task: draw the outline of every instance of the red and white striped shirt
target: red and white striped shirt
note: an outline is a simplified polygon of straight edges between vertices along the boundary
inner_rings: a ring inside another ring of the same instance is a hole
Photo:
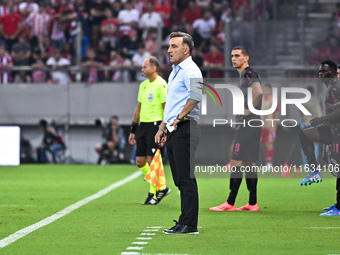
[[[8,53],[5,53],[3,57],[0,56],[0,84],[7,84],[12,81],[11,80],[10,72],[5,71],[4,68],[8,65],[13,63],[12,58]]]
[[[51,19],[50,15],[44,12],[42,13],[36,12],[32,12],[27,19],[26,22],[30,25],[31,29],[31,34],[32,36],[36,36],[41,35],[48,36],[49,27]]]

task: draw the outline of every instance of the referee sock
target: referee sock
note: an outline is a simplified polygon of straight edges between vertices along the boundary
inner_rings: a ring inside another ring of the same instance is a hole
[[[336,186],[337,196],[336,207],[339,211],[340,209],[340,191],[339,193],[340,187],[340,178],[337,178],[337,182]]]
[[[139,168],[143,173],[145,175],[147,175],[148,171],[149,173],[150,167],[148,163],[147,161],[146,163],[143,167]],[[150,193],[154,194],[154,198],[156,198],[156,185],[152,185],[150,182],[149,194]]]
[[[146,162],[146,163],[143,167],[139,168],[143,173],[145,176],[147,174],[150,168],[148,162]]]
[[[230,192],[227,201],[230,205],[234,205],[235,203],[236,197],[238,193],[239,188],[241,184],[242,180],[243,173],[240,171],[240,167],[234,167],[235,169],[236,170],[232,172],[230,176]]]
[[[315,156],[314,147],[314,143],[307,137],[303,131],[301,131],[299,136],[302,149],[305,154],[307,158],[309,165],[314,165],[316,168],[317,166],[317,162]]]
[[[246,180],[247,188],[249,192],[249,204],[251,205],[255,205],[257,202],[257,187],[258,177],[256,172],[247,172],[246,175]]]

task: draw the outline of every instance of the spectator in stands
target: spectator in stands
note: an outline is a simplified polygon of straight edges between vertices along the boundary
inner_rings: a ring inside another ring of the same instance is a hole
[[[192,55],[192,60],[196,63],[199,68],[203,67],[204,62],[204,58],[203,53],[199,50],[195,48],[192,51],[191,57]]]
[[[21,34],[19,38],[19,42],[13,45],[11,53],[14,63],[14,65],[19,66],[25,66],[30,65],[31,51],[31,45],[27,42],[27,38],[26,35],[22,34]]]
[[[64,33],[62,17],[62,13],[58,13],[54,15],[51,21],[51,34],[50,39],[53,46],[55,48],[61,49],[63,46],[65,42],[65,33]]]
[[[186,8],[183,12],[182,19],[182,23],[188,22],[192,23],[196,20],[201,18],[201,11],[197,6],[197,5],[196,1],[192,0],[189,2],[188,8]]]
[[[194,30],[195,29],[194,35],[194,39],[197,45],[197,48],[201,48],[202,49],[205,47],[209,47],[210,42],[209,41],[215,29],[216,25],[216,21],[214,17],[212,15],[211,11],[208,10],[203,13],[203,17],[194,21],[193,26]]]
[[[115,150],[117,154],[121,153],[124,148],[125,148],[126,140],[125,134],[123,129],[119,124],[119,120],[117,116],[112,116],[109,124],[103,130],[103,132],[102,136],[105,140],[104,143],[95,146],[95,151],[98,153],[99,157],[97,163],[101,165],[103,160],[105,160],[107,164],[108,162],[109,164],[112,159],[114,155],[115,157]],[[121,160],[124,157],[120,156]]]
[[[138,37],[138,32],[136,28],[132,28],[128,36],[124,36],[120,41],[120,45],[119,47],[129,59],[131,59],[138,49],[138,46],[141,42],[141,40],[139,36]]]
[[[14,6],[12,2],[9,2],[8,7],[8,13],[5,13],[1,16],[0,21],[0,31],[4,40],[6,44],[6,48],[8,52],[11,52],[12,46],[16,43],[18,42],[18,38],[19,34],[21,31],[21,19],[20,14],[14,11]]]
[[[0,84],[7,84],[11,82],[11,72],[8,70],[5,69],[8,67],[12,67],[13,65],[13,63],[11,55],[6,51],[5,47],[4,43],[0,44]]]
[[[172,64],[171,65],[169,53],[167,52],[168,50],[168,45],[163,45],[162,48],[162,56],[160,60],[159,59],[160,67],[161,77],[164,77],[162,78],[167,79],[170,73]]]
[[[61,53],[62,57],[67,59],[72,63],[70,64],[74,63],[74,58],[75,56],[73,46],[71,43],[67,42],[66,44],[65,42],[63,49],[62,47]]]
[[[133,27],[137,27],[139,23],[139,18],[140,14],[138,10],[133,8],[132,2],[128,1],[124,4],[124,9],[121,10],[118,15],[118,21],[120,26],[119,29],[120,33],[120,37],[127,36],[129,35],[130,31]]]
[[[114,1],[112,2],[111,3],[111,8],[113,13],[113,17],[116,18],[117,18],[119,13],[122,9],[123,8],[122,6],[122,2],[120,1]]]
[[[170,5],[167,0],[159,0],[159,3],[154,7],[154,11],[160,14],[163,20],[163,38],[169,34],[170,32],[170,25],[171,7],[171,3],[170,1]]]
[[[233,19],[233,12],[231,6],[228,5],[221,14],[220,19],[221,24],[223,24],[223,22],[228,23],[230,23]]]
[[[15,75],[14,80],[13,78],[13,83],[31,83],[32,81],[32,79],[30,75],[25,71],[19,70],[21,71],[18,71]]]
[[[102,40],[101,39],[98,43],[98,47],[95,49],[96,53],[97,56],[100,61],[101,62],[106,65],[109,64],[110,60],[110,51],[108,45]]]
[[[41,2],[38,11],[33,11],[31,12],[26,20],[26,22],[30,27],[31,35],[31,43],[32,45],[36,45],[38,41],[38,36],[41,35],[45,36],[49,36],[49,30],[51,19],[50,15],[46,12],[46,4]]]
[[[139,26],[142,30],[143,31],[143,35],[142,38],[145,39],[147,35],[147,31],[151,28],[156,28],[160,26],[163,26],[163,20],[160,14],[159,13],[154,11],[154,3],[150,2],[148,2],[147,5],[147,12],[142,15],[140,21]]]
[[[48,125],[48,124],[46,120],[41,120],[39,121],[39,125],[43,130],[44,134],[43,135],[43,139],[40,146],[36,149],[38,161],[40,163],[48,163],[48,161],[46,153],[48,150],[52,155],[52,159],[53,163],[57,163],[57,153],[62,150],[65,150],[66,148],[62,134],[58,129],[55,124],[51,125],[52,126]]]
[[[38,58],[35,63],[32,64],[33,73],[32,74],[32,82],[35,83],[46,83],[47,79],[47,72],[44,70],[46,67],[43,60],[40,58]]]
[[[86,77],[85,79],[88,84],[95,83],[99,81],[99,74],[98,67],[102,67],[105,65],[104,64],[101,60],[96,54],[95,50],[91,48],[88,48],[87,51],[87,56],[83,59],[82,66],[84,67],[88,67],[88,69],[86,69],[85,76]]]
[[[196,0],[197,6],[197,7],[203,11],[210,9],[211,5],[211,0]]]
[[[120,52],[115,52],[117,53],[113,56],[113,60],[110,62],[110,66],[112,67],[121,68],[118,70],[114,71],[112,78],[112,81],[118,82],[122,82],[127,83],[130,81],[130,77],[129,70],[125,70],[131,68],[131,62],[124,54]]]
[[[64,85],[69,83],[70,82],[70,78],[67,69],[66,71],[66,67],[70,66],[71,62],[67,59],[61,57],[61,52],[59,49],[55,49],[54,54],[54,56],[49,58],[46,63],[46,65],[52,69],[51,74],[52,79],[48,82],[56,83]]]
[[[118,21],[117,19],[113,17],[113,14],[111,9],[107,8],[105,11],[106,19],[105,19],[101,22],[101,26],[102,40],[109,43],[111,49],[116,49],[118,42],[119,37],[117,38]]]
[[[146,51],[150,52],[151,55],[157,57],[158,51],[158,49],[157,30],[153,29],[150,29],[148,32],[147,36],[144,40],[144,44],[145,44]]]
[[[136,81],[141,82],[145,80],[146,79],[143,74],[141,70],[142,67],[145,60],[146,59],[151,56],[150,52],[146,51],[143,43],[140,43],[138,47],[138,49],[137,53],[135,53],[132,59],[133,64],[134,68],[136,71],[135,77]]]
[[[205,54],[204,57],[204,61],[203,66],[212,69],[222,67],[224,66],[224,56],[219,50],[217,45],[213,44],[210,47],[210,51]],[[223,78],[223,71],[211,70],[210,73],[210,78]]]
[[[91,29],[91,45],[96,46],[98,42],[100,39],[100,28],[102,21],[106,18],[105,15],[105,10],[109,8],[110,8],[110,4],[106,1],[100,0],[95,0],[90,2],[90,9],[88,18],[88,22]]]
[[[21,2],[19,5],[19,11],[22,17],[25,19],[28,17],[31,12],[38,12],[39,8],[39,5],[32,0],[28,0]]]

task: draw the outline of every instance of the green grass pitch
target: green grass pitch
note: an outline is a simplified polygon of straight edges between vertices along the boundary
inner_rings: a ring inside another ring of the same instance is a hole
[[[173,192],[157,206],[141,206],[148,193],[148,185],[141,176],[80,208],[46,226],[42,227],[0,250],[0,254],[132,254],[294,254],[339,254],[340,217],[319,217],[323,207],[332,205],[335,201],[335,178],[325,178],[323,182],[302,188],[296,184],[306,174],[302,174],[297,178],[259,178],[258,192],[259,212],[209,212],[209,207],[217,205],[225,201],[228,190],[229,180],[220,178],[198,179],[200,198],[199,235],[165,235],[160,230],[173,226],[173,219],[178,219],[180,210],[178,190],[174,187],[169,166],[165,166],[168,185]],[[130,175],[138,169],[133,165],[110,165],[104,166],[82,165],[23,165],[18,167],[0,167],[0,241],[17,231],[40,221]],[[241,206],[247,203],[248,194],[244,180],[241,187],[235,206]],[[136,238],[142,237],[146,229],[155,234],[148,240],[144,241]],[[163,227],[158,231],[152,231],[151,227]],[[141,250],[132,250],[134,246],[141,247]],[[145,244],[133,245],[137,240]]]

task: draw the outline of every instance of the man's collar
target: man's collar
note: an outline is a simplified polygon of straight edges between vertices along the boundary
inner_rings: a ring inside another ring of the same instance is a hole
[[[190,56],[188,57],[176,66],[174,65],[172,65],[172,68],[176,70],[176,67],[179,67],[180,69],[184,69],[189,63],[190,62],[192,61],[192,57]]]

